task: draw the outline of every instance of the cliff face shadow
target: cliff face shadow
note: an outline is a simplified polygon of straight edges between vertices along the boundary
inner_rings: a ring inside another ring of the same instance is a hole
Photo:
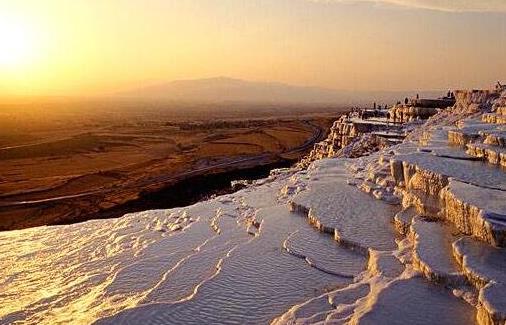
[[[279,168],[287,168],[296,163],[296,160],[283,160],[279,162],[248,168],[230,171],[190,177],[174,184],[153,192],[140,192],[140,198],[101,212],[89,216],[85,216],[82,220],[95,219],[116,218],[128,213],[160,209],[167,209],[192,205],[200,201],[208,199],[216,195],[222,195],[232,193],[239,189],[232,186],[231,182],[235,180],[245,180],[250,181],[264,178],[268,176],[271,170]]]

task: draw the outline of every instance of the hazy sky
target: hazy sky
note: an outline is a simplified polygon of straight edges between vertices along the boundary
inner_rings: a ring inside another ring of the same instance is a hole
[[[94,94],[170,80],[226,76],[251,80],[279,81],[292,84],[352,90],[380,90],[460,88],[488,86],[500,79],[506,81],[506,0],[500,0],[276,0],[0,0],[0,93],[29,94]]]

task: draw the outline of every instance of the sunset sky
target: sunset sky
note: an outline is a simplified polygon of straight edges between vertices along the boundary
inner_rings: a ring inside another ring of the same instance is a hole
[[[296,85],[313,86],[350,90],[386,90],[463,88],[489,86],[501,79],[506,82],[506,0],[379,0],[375,1],[355,0],[141,0],[0,0],[0,94],[29,95],[95,95],[164,81],[222,76],[261,81],[277,81]]]

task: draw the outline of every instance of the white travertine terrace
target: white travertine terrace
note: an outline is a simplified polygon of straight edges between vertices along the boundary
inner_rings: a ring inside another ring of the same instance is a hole
[[[506,324],[506,172],[493,154],[470,148],[487,148],[498,154],[504,149],[504,127],[501,122],[506,113],[506,94],[492,91],[456,91],[456,105],[439,112],[422,125],[419,120],[396,128],[396,132],[410,132],[403,142],[384,143],[368,132],[389,132],[372,129],[345,137],[358,130],[344,121],[337,122],[327,140],[319,145],[304,163],[309,168],[280,170],[242,190],[187,207],[130,214],[118,219],[93,221],[67,226],[44,227],[0,233],[0,324],[139,324],[309,324],[314,323],[349,324]]]

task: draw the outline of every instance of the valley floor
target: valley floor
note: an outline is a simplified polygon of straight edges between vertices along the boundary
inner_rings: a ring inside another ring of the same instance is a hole
[[[192,177],[225,173],[284,162],[295,161],[309,151],[313,144],[323,138],[336,114],[320,113],[291,117],[273,116],[269,118],[249,117],[220,119],[220,114],[214,114],[215,118],[204,117],[200,120],[173,120],[160,109],[159,116],[124,114],[110,116],[100,113],[90,116],[82,116],[77,113],[67,116],[60,114],[40,122],[34,121],[31,125],[6,126],[0,133],[0,230],[10,230],[43,225],[64,224],[99,218],[118,217],[127,211],[123,206],[147,195],[166,189]],[[182,201],[164,207],[185,206]],[[14,114],[12,120],[25,118]],[[147,205],[135,211],[152,208]]]

